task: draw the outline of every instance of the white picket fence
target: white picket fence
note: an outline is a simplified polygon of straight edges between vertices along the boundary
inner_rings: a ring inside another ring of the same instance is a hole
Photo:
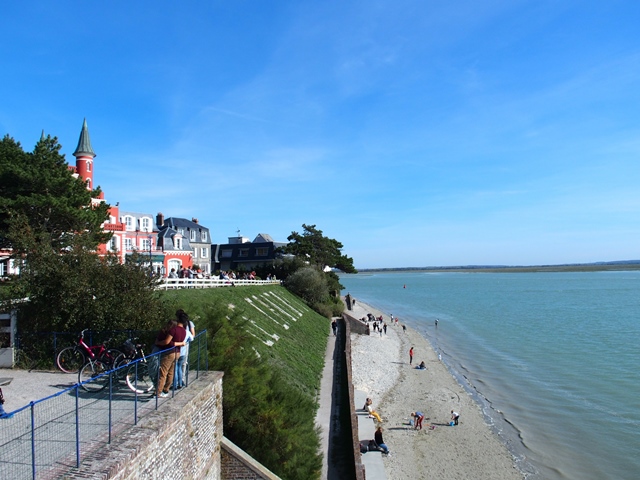
[[[246,280],[236,279],[232,280],[214,279],[186,279],[180,278],[176,279],[168,278],[163,278],[155,289],[164,290],[168,290],[188,288],[196,288],[200,289],[207,288],[230,287],[237,286],[262,285],[279,285],[281,280]]]

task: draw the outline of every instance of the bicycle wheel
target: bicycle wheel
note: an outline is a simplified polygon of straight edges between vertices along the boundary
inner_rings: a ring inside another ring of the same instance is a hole
[[[58,369],[65,373],[77,373],[85,363],[86,359],[84,354],[75,346],[68,347],[61,350],[56,357],[56,365]]]
[[[134,392],[141,394],[147,393],[153,391],[154,387],[154,384],[150,376],[147,363],[143,362],[138,362],[131,365],[127,370],[126,381],[127,386]]]
[[[121,358],[124,359],[124,354],[120,350],[111,348],[106,350],[98,360],[106,365],[111,369],[116,367]]]
[[[101,391],[109,385],[109,375],[105,374],[111,369],[106,365],[99,361],[90,361],[83,366],[80,370],[78,380],[84,390],[93,393]]]

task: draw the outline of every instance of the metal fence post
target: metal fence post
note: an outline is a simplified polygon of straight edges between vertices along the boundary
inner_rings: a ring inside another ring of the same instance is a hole
[[[76,468],[80,468],[80,438],[79,415],[79,384],[76,384],[75,389],[75,400],[76,406],[75,410],[76,424]]]
[[[134,396],[134,425],[137,425],[137,421],[138,397],[138,367],[140,362],[136,360],[134,364],[135,372],[134,385],[135,389]]]
[[[31,444],[32,466],[32,476],[33,480],[36,480],[36,468],[35,445],[35,417],[34,419],[35,413],[35,404],[32,400],[30,403],[31,409],[30,407],[31,415]]]
[[[159,409],[158,408],[159,398],[159,392],[163,390],[159,387],[160,368],[160,364],[162,359],[161,357],[162,355],[161,353],[157,353],[156,355],[158,360],[158,366],[156,374],[156,378],[155,397],[155,410]]]
[[[52,332],[54,333],[53,344],[53,363],[54,367],[56,365],[57,355],[57,332]]]
[[[109,390],[108,413],[108,444],[112,443],[111,442],[112,424],[112,406],[113,384],[113,369],[109,373]]]
[[[196,379],[200,378],[199,377],[200,367],[201,347],[201,338],[198,338],[198,355],[197,364]]]

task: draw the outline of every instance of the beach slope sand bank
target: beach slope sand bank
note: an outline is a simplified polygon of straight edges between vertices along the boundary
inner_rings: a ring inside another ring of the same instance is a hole
[[[406,332],[401,328],[402,322],[392,327],[389,316],[365,304],[357,303],[350,315],[360,319],[371,313],[378,317],[382,314],[388,327],[385,335],[372,331],[370,336],[352,334],[352,375],[354,388],[365,392],[373,399],[375,408],[383,418],[384,440],[392,454],[383,460],[388,480],[415,479],[433,479],[522,480],[523,476],[515,467],[512,455],[485,421],[479,406],[441,363],[427,340],[414,330],[407,327]],[[425,416],[422,430],[415,430],[409,423],[411,411],[421,411]],[[452,409],[460,414],[459,425],[449,426]],[[412,346],[414,350],[413,366],[409,366],[409,350]],[[414,369],[423,360],[427,370]],[[371,439],[376,426],[372,420]],[[355,405],[359,410],[363,405]]]

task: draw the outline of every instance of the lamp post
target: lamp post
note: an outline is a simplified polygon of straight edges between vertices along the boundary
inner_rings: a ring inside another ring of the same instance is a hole
[[[148,235],[149,243],[149,252],[150,272],[150,276],[153,276],[153,272],[152,255],[152,235]]]

